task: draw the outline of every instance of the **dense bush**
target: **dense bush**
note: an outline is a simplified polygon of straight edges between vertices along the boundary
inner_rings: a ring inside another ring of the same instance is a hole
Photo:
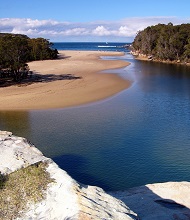
[[[26,76],[29,69],[26,63],[30,61],[38,60],[53,59],[57,58],[58,51],[51,48],[51,44],[47,39],[41,38],[31,39],[25,35],[13,34],[7,34],[1,33],[0,36],[0,78],[9,78],[13,77],[14,81],[19,81]]]
[[[170,23],[166,25],[164,24],[159,24],[154,26],[150,26],[143,30],[138,32],[132,44],[133,50],[137,51],[140,53],[148,55],[152,55],[156,58],[160,60],[171,60],[169,61],[178,60],[188,62],[190,62],[190,24],[183,24],[174,26],[172,23]]]

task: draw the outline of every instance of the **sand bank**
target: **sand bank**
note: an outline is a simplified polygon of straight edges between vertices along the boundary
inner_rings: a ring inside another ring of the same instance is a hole
[[[113,95],[129,87],[131,83],[113,74],[107,74],[100,73],[100,71],[127,66],[129,63],[122,61],[115,61],[101,60],[99,56],[123,55],[119,53],[92,51],[59,51],[60,55],[60,58],[56,60],[34,61],[29,63],[30,70],[41,77],[38,82],[23,86],[13,86],[0,88],[0,110],[29,110],[40,109],[61,108],[80,105],[104,99]]]

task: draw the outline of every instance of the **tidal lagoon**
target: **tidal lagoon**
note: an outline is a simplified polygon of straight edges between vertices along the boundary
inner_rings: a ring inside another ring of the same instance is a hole
[[[121,76],[131,81],[132,83],[131,87],[110,98],[97,102],[81,106],[63,109],[15,112],[0,111],[0,129],[12,131],[15,135],[24,136],[43,152],[45,156],[50,157],[62,168],[68,172],[74,179],[85,184],[100,186],[106,190],[122,190],[150,183],[172,181],[190,181],[190,161],[189,163],[190,152],[190,68],[186,66],[148,62],[135,60],[127,51],[123,57],[105,57],[102,59],[120,59],[132,63],[125,68],[108,71]]]

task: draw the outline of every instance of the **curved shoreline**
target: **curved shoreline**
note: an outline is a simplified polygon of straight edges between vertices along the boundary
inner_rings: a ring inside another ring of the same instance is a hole
[[[180,62],[180,61],[178,62],[177,60],[171,61],[165,60],[151,59],[148,58],[148,55],[143,55],[139,56],[141,55],[136,56],[132,54],[135,58],[136,60],[145,61],[157,63],[170,64],[179,65],[186,66],[190,66],[190,63]]]
[[[26,86],[12,86],[3,88],[0,88],[0,110],[6,111],[25,110],[35,110],[71,107],[94,102],[110,97],[123,90],[129,87],[131,83],[115,74],[99,73],[104,70],[121,68],[130,64],[126,62],[117,60],[104,60],[100,59],[100,56],[121,56],[123,53],[115,52],[85,51],[59,51],[60,55],[60,59],[54,60],[34,61],[29,63],[30,70],[39,75],[45,80],[38,82],[36,82]]]

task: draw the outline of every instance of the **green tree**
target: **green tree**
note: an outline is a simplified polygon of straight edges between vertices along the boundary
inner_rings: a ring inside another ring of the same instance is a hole
[[[5,68],[9,68],[15,81],[20,81],[21,77],[21,69],[23,70],[26,66],[26,62],[28,61],[30,54],[30,52],[28,46],[28,38],[26,37],[22,37],[15,35],[8,34],[0,38],[0,48],[1,66]]]
[[[31,48],[31,60],[40,60],[53,59],[57,58],[57,50],[55,50],[51,49],[52,43],[50,43],[47,39],[41,38],[37,38],[35,39],[29,39],[29,44]]]
[[[132,44],[133,51],[134,50],[138,50],[137,51],[146,55],[153,55],[156,59],[163,60],[171,60],[169,61],[177,60],[186,61],[184,60],[189,60],[189,50],[190,28],[190,24],[183,24],[174,26],[172,23],[168,23],[168,25],[162,24],[160,24],[153,26],[148,27],[143,30],[138,32]]]
[[[57,58],[58,51],[51,48],[52,44],[48,40],[43,38],[31,39],[25,35],[13,34],[8,34],[2,33],[4,34],[0,34],[0,68],[1,72],[0,73],[1,79],[3,75],[4,76],[6,77],[7,75],[12,77],[15,81],[19,81],[26,75],[29,70],[29,69],[26,63],[29,61],[36,60],[54,59]],[[8,74],[4,74],[7,73],[8,71]]]
[[[190,62],[190,39],[189,37],[188,42],[185,46],[184,49],[185,47],[184,56],[185,61]]]

